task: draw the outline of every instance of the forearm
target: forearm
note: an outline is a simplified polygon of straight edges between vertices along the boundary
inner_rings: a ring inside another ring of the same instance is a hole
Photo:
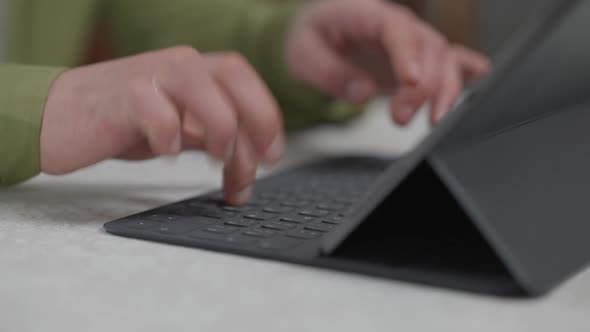
[[[0,64],[0,186],[12,185],[28,179],[40,173],[40,133],[45,101],[51,84],[62,70],[61,68],[24,66]]]

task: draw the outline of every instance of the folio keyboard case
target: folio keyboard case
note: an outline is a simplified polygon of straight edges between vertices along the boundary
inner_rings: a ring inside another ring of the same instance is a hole
[[[587,143],[590,139],[590,44],[585,36],[590,15],[590,1],[557,1],[551,9],[534,19],[495,63],[490,75],[473,87],[470,94],[410,153],[392,162],[346,221],[305,250],[276,254],[224,249],[217,250],[343,270],[491,294],[532,296],[544,293],[585,266],[590,258],[590,205],[586,202],[590,196],[590,154]],[[117,234],[200,247],[204,245],[182,238],[168,239],[129,230],[120,222],[114,221],[104,225],[107,231]]]
[[[416,220],[424,227],[436,228],[438,232],[433,238],[460,236],[468,225],[458,220],[463,218],[475,227],[464,240],[484,241],[491,251],[475,244],[461,247],[459,255],[479,257],[466,265],[460,259],[454,267],[441,256],[439,269],[428,271],[438,259],[438,252],[432,252],[428,262],[420,265],[426,282],[495,293],[534,295],[542,294],[585,266],[590,258],[590,112],[590,43],[586,42],[587,24],[590,20],[590,1],[562,1],[544,19],[540,19],[521,35],[519,41],[500,58],[492,74],[477,87],[467,101],[460,106],[411,154],[401,159],[402,169],[413,169],[394,191],[403,191],[395,199],[381,204],[382,213],[368,217],[380,219],[379,223],[398,222],[401,210],[410,215],[417,214],[428,221]],[[425,239],[419,239],[412,244],[398,248],[376,244],[370,255],[387,250],[410,250]],[[338,242],[343,233],[333,241],[327,241],[324,247],[325,252],[335,253],[351,239]],[[420,279],[414,256],[410,260],[409,279]],[[385,182],[398,181],[400,170],[393,168]],[[407,208],[408,196],[420,202]],[[467,272],[446,274],[445,269]],[[494,255],[502,267],[493,265]],[[354,239],[357,230],[346,235]],[[481,282],[482,278],[491,278],[489,283]],[[388,242],[388,235],[381,235],[382,240]],[[421,229],[414,229],[412,234],[419,234]],[[474,240],[476,231],[482,238]]]

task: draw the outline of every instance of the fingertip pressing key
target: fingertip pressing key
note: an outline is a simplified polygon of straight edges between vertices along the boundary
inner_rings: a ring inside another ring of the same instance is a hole
[[[227,203],[238,206],[246,204],[250,199],[252,194],[253,189],[253,185],[249,185],[237,193],[232,195],[226,196]]]

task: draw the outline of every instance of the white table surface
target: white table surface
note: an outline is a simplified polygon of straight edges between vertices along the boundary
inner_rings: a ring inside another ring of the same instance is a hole
[[[590,331],[590,270],[578,275],[547,296],[532,300],[500,299],[350,274],[118,237],[106,234],[101,227],[104,222],[192,195],[218,186],[221,172],[206,163],[203,155],[185,155],[175,162],[160,160],[142,163],[107,162],[65,177],[55,178],[42,176],[19,187],[0,191],[0,331],[253,331],[545,331]],[[359,151],[392,154],[408,149],[426,131],[424,116],[409,129],[393,129],[379,104],[361,120],[347,127],[316,130],[292,139],[283,166],[329,154]]]

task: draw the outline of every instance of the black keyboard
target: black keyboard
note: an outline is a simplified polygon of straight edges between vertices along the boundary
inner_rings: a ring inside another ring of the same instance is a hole
[[[387,167],[391,161],[375,158],[347,158],[330,159],[298,167],[257,181],[252,198],[246,205],[238,207],[225,205],[220,192],[214,192],[167,205],[105,224],[105,229],[109,232],[121,235],[163,242],[179,244],[222,251],[272,253],[291,251],[317,251],[320,239],[347,221],[349,216],[355,211],[355,207]]]

